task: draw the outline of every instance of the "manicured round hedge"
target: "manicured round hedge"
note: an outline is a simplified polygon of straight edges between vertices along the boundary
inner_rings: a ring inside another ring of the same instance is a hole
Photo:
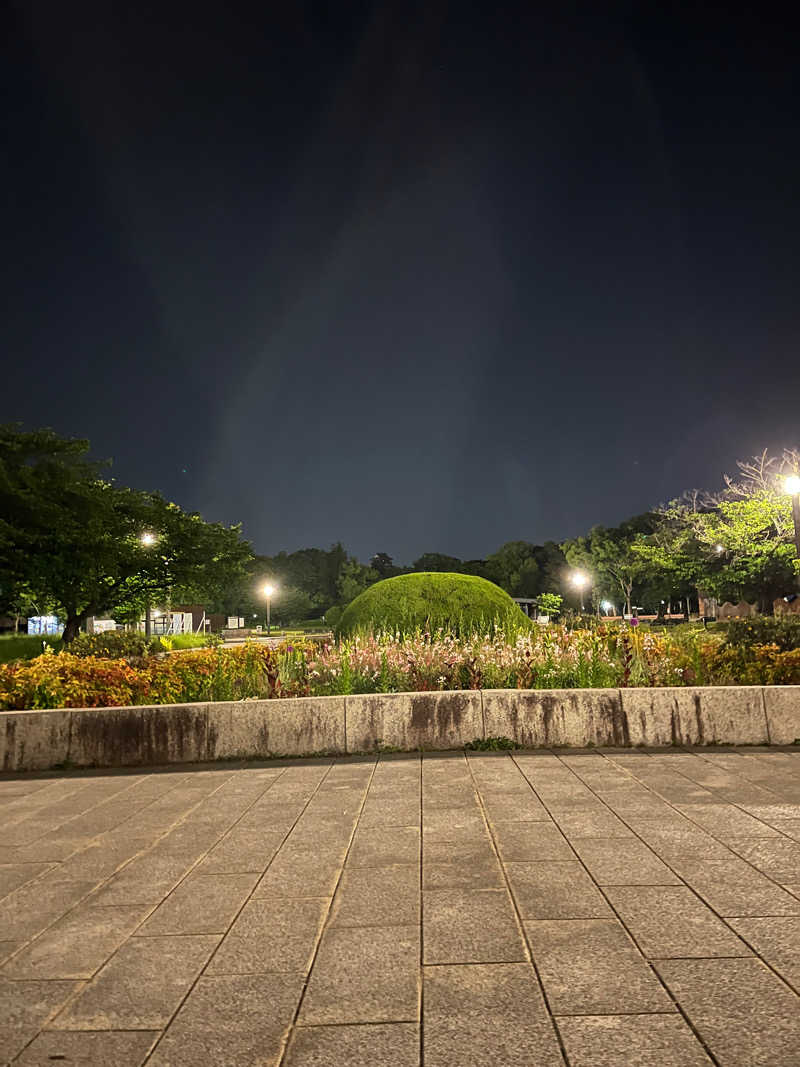
[[[433,631],[444,629],[460,634],[506,627],[525,629],[531,622],[505,591],[486,579],[455,573],[421,572],[402,575],[381,581],[371,586],[352,601],[343,612],[337,627],[337,636],[345,637],[360,633],[373,633],[384,631],[408,633],[418,629]]]

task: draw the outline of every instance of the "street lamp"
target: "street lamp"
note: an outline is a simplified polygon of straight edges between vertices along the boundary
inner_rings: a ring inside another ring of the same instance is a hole
[[[800,560],[800,476],[794,474],[785,478],[784,485],[785,492],[791,496],[794,527],[796,555],[797,559]]]
[[[150,597],[147,593],[145,603],[145,636],[149,639],[152,635],[151,612]],[[140,537],[140,542],[144,548],[151,548],[156,542],[156,536],[151,532],[143,532]]]
[[[266,615],[267,635],[270,635],[271,622],[270,618],[271,598],[275,591],[274,587],[267,583],[263,588],[262,592],[266,599]]]
[[[607,615],[611,613],[614,609],[614,605],[608,600],[604,600],[601,604],[602,609],[606,612]]]
[[[724,551],[724,547],[722,544],[718,544],[715,546],[715,550],[718,555],[723,553]]]
[[[581,613],[585,610],[583,591],[584,587],[588,584],[589,579],[584,573],[577,571],[571,575],[571,582],[578,589],[580,597],[580,603]]]

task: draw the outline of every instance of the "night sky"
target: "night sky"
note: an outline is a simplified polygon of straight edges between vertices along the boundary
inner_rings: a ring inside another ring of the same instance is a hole
[[[691,486],[717,486],[739,457],[800,444],[800,251],[798,31],[754,4],[746,17],[714,4],[554,4],[549,15],[530,5],[427,2],[170,5],[19,0],[3,32],[3,363],[0,417],[91,439],[96,456],[114,456],[113,473],[121,483],[154,489],[213,520],[239,522],[260,553],[342,542],[361,559],[383,550],[405,564],[426,550],[481,558],[509,539],[560,539],[637,514]]]

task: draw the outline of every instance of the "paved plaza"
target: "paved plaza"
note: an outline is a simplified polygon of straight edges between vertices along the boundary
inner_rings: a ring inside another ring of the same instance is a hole
[[[78,772],[0,778],[0,1063],[183,1067],[230,1065],[445,1067],[528,1065],[695,1067],[705,1064],[777,1067],[800,1064],[800,751],[710,748],[692,751],[617,751],[442,754],[172,768],[134,772]]]

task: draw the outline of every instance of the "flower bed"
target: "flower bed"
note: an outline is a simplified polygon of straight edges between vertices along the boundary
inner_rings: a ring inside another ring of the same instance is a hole
[[[570,631],[553,625],[518,634],[460,637],[450,634],[383,635],[359,638],[321,646],[308,641],[286,642],[275,650],[254,643],[232,648],[212,648],[147,657],[134,661],[48,652],[33,660],[0,666],[0,709],[122,706],[283,697],[479,689],[624,688],[642,686],[771,685],[800,684],[800,650],[776,644],[729,643],[723,634],[703,631],[664,634],[614,627]]]

